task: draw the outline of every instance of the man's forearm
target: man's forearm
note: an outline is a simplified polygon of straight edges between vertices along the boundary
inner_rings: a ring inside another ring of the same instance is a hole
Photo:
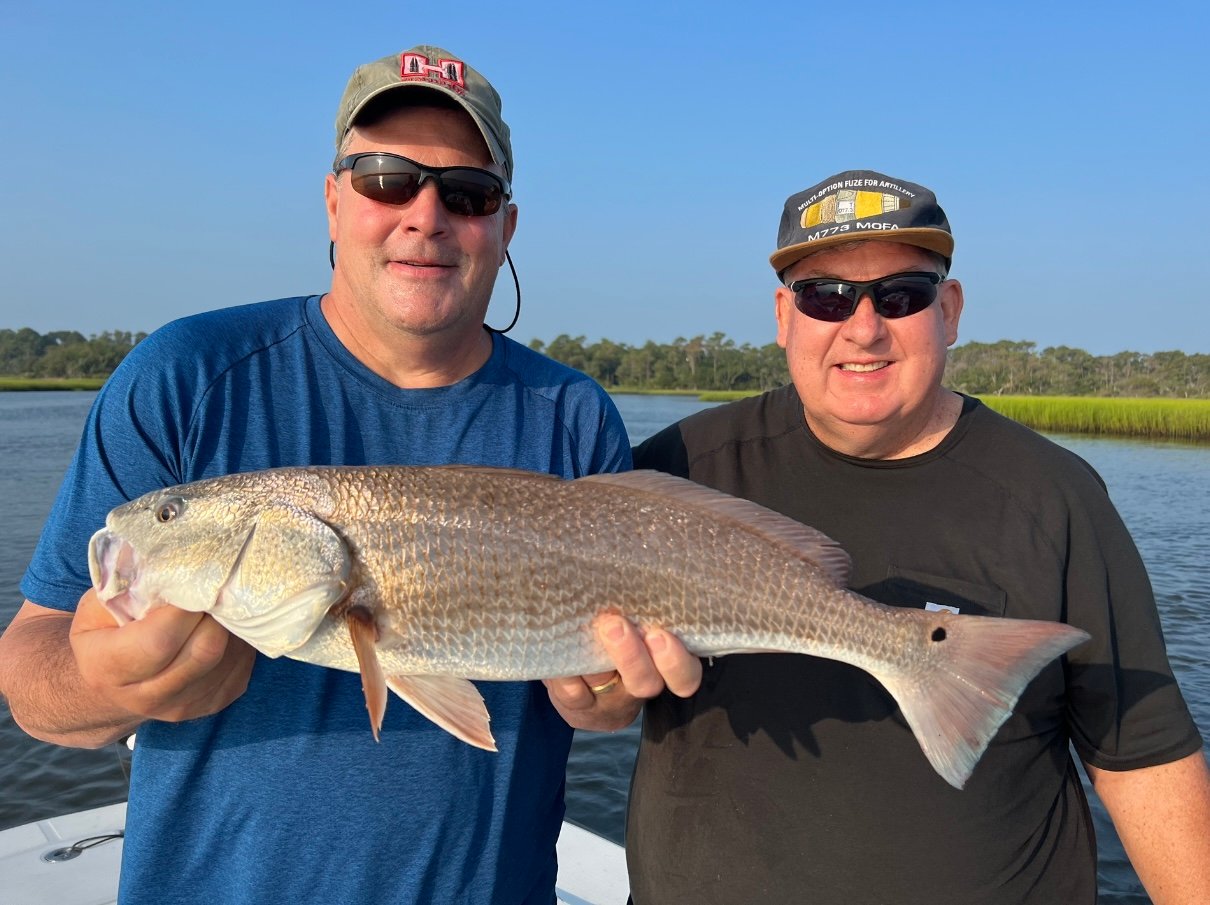
[[[1203,751],[1199,751],[1181,760],[1158,766],[1116,773],[1089,767],[1088,772],[1095,789],[1112,819],[1133,866],[1156,905],[1202,905],[1210,900],[1210,776]]]
[[[66,613],[30,614],[28,602],[0,640],[0,692],[6,699],[14,720],[23,731],[40,740],[70,747],[97,748],[130,735],[143,719],[114,705],[83,682],[69,642],[71,615]]]

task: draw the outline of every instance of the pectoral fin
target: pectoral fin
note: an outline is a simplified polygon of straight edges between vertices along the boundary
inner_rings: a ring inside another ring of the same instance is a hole
[[[385,684],[420,713],[459,739],[481,749],[494,752],[497,748],[489,728],[490,716],[479,692],[470,680],[455,677],[427,675],[388,676]]]
[[[354,607],[349,610],[346,619],[353,647],[359,664],[366,704],[375,741],[379,741],[379,734],[385,714],[387,695],[387,682],[377,655],[378,632],[371,614],[362,608]]]
[[[276,657],[299,648],[310,639],[330,609],[346,595],[351,558],[343,540],[331,527],[303,509],[285,504],[268,505],[258,515],[210,612],[224,626],[268,656]]]

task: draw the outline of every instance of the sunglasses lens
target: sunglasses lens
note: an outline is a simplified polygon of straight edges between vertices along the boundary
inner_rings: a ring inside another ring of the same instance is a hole
[[[396,205],[404,204],[412,200],[418,194],[420,183],[419,174],[410,175],[406,174],[375,173],[361,176],[354,174],[351,178],[353,188],[360,194],[377,202]]]
[[[845,294],[847,284],[835,282],[818,282],[806,284],[795,291],[795,303],[800,312],[814,319],[831,322],[846,320],[852,313],[854,308],[853,300]]]
[[[503,190],[501,185],[487,175],[471,170],[448,170],[441,175],[440,186],[441,199],[450,212],[467,216],[483,216],[493,214],[499,210],[503,201]]]
[[[920,312],[932,304],[936,297],[937,287],[933,282],[918,278],[902,278],[887,281],[876,287],[877,301],[876,309],[881,316],[892,319],[904,317]]]
[[[405,158],[388,154],[368,154],[354,158],[351,168],[351,186],[360,194],[377,202],[396,205],[406,204],[416,197],[426,176],[436,181],[440,199],[449,212],[465,216],[484,216],[497,213],[505,199],[504,186],[489,173],[469,168],[444,168],[438,171],[423,168]]]

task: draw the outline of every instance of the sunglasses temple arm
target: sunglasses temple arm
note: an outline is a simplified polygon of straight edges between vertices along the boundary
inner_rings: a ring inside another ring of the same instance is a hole
[[[521,294],[517,272],[511,258],[511,254],[506,250],[506,258],[514,282],[516,298],[514,317],[506,328],[498,329],[484,323],[485,328],[492,332],[504,334],[510,331],[518,322],[521,306]],[[333,270],[335,265],[334,258],[334,242],[330,241],[329,246],[329,259],[330,265]]]
[[[496,329],[485,323],[484,327],[491,332],[502,334],[509,332],[518,322],[521,305],[521,293],[519,285],[519,281],[515,267],[512,261],[510,253],[506,250],[506,259],[509,266],[514,281],[516,297],[516,304],[514,316],[512,320],[506,328],[502,329]]]

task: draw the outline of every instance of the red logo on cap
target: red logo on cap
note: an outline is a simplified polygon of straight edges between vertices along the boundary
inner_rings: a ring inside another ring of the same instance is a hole
[[[420,79],[439,82],[460,93],[466,90],[464,75],[464,62],[453,59],[440,59],[433,63],[425,55],[416,53],[404,53],[401,58],[401,80],[409,80]]]

